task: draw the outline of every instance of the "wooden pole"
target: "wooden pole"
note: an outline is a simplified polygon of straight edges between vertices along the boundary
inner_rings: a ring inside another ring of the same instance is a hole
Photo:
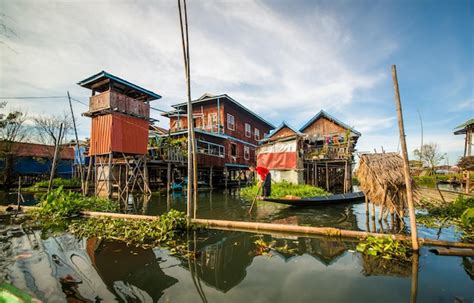
[[[193,178],[194,180],[193,171],[193,151],[194,143],[193,132],[193,118],[190,81],[189,76],[190,76],[188,47],[186,41],[187,43],[187,36],[185,39],[185,26],[187,30],[187,26],[183,25],[183,13],[181,7],[181,0],[178,0],[178,4],[180,23],[181,34],[183,54],[184,59],[185,71],[185,76],[187,95],[187,125],[188,135],[187,150],[188,154],[187,163],[187,172],[188,176],[187,181],[187,217],[190,218],[191,214],[191,207],[193,200]],[[184,12],[185,20],[187,20],[186,13],[185,0],[183,0],[184,8]]]
[[[169,161],[167,164],[167,185],[166,183],[167,193],[169,194],[171,187],[171,164]]]
[[[329,193],[329,173],[328,168],[328,164],[326,161],[325,165],[326,177],[326,189]]]
[[[18,181],[18,187],[17,204],[17,213],[20,209],[20,203],[22,199],[20,198],[22,198],[21,193],[21,176],[19,176]]]
[[[416,250],[414,253],[412,257],[412,267],[411,284],[410,299],[410,303],[416,303],[417,297],[418,287],[418,283],[419,263],[419,254]]]
[[[213,189],[213,168],[211,165],[209,173],[209,181],[210,189]]]
[[[84,174],[82,164],[82,155],[80,150],[80,146],[78,136],[76,124],[71,99],[69,92],[67,90],[67,94],[69,102],[74,129],[76,142],[76,145],[79,158],[79,170],[81,182],[81,190],[84,196]]]
[[[412,246],[413,250],[418,251],[419,247],[417,239],[417,231],[415,211],[410,173],[407,148],[405,135],[403,118],[402,107],[400,98],[396,67],[395,65],[392,65],[392,76],[394,88],[395,100],[400,136],[400,140],[402,152],[404,168],[405,182],[406,183],[407,199],[409,209],[410,223],[412,242]]]
[[[54,155],[53,157],[53,161],[51,170],[50,177],[48,185],[48,194],[50,190],[51,190],[55,172],[56,168],[56,163],[58,156],[60,143],[61,143],[63,132],[63,123],[60,124],[59,134],[58,138],[56,142]]]
[[[108,165],[107,182],[107,195],[109,199],[111,198],[112,194],[112,173],[113,175],[112,168],[112,153],[110,153],[108,159]]]
[[[92,166],[93,158],[92,156],[89,156],[89,161],[87,173],[84,189],[84,194],[87,195],[89,191],[89,182],[91,175]]]

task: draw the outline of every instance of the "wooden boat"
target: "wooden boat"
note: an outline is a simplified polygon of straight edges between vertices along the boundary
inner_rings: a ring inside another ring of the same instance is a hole
[[[284,204],[294,206],[307,206],[324,205],[340,203],[350,203],[363,202],[365,197],[363,192],[356,192],[354,193],[339,194],[324,196],[320,196],[308,198],[290,197],[277,199],[269,198],[264,198],[263,201]]]

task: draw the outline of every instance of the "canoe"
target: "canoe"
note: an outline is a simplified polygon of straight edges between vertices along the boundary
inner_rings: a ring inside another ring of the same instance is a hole
[[[264,198],[263,201],[284,204],[294,206],[307,206],[324,205],[342,203],[348,203],[363,202],[365,197],[363,192],[354,192],[356,193],[337,194],[335,195],[321,196],[306,198],[282,198],[278,199],[268,198]]]

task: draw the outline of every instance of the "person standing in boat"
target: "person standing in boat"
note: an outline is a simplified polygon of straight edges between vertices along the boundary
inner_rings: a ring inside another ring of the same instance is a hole
[[[271,195],[271,174],[269,170],[265,167],[261,166],[256,167],[252,165],[248,167],[251,172],[255,172],[259,175],[258,186],[259,188],[262,187],[262,194],[263,198],[268,197]]]

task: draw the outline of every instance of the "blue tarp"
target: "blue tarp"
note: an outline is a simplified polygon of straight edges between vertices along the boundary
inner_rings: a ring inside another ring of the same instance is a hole
[[[15,162],[13,168],[13,175],[38,175],[49,174],[51,165],[51,161],[43,158],[22,157],[22,158],[15,159]],[[61,160],[58,162],[56,174],[61,177],[66,178],[71,178],[73,173],[73,160]],[[2,160],[0,164],[0,168],[3,169],[4,167],[4,161]]]

